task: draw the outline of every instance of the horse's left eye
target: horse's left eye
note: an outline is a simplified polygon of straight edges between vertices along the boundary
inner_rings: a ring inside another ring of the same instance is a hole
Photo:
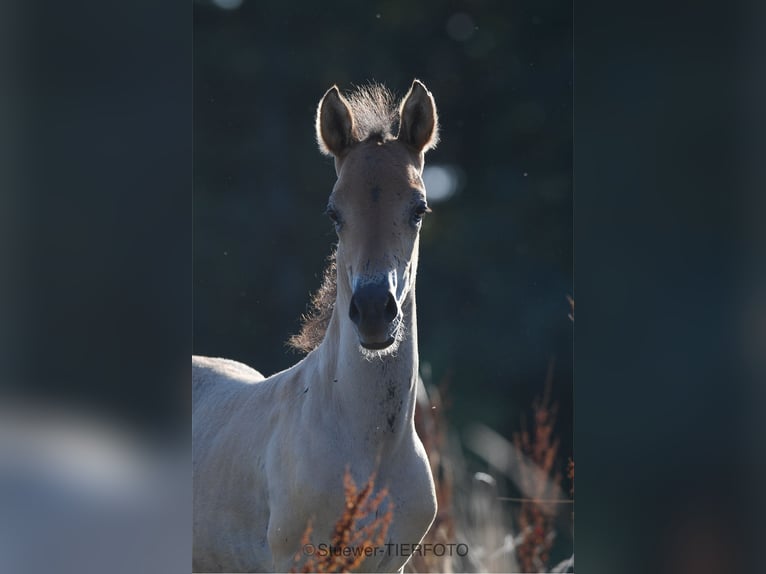
[[[340,219],[338,214],[335,209],[331,206],[328,205],[325,211],[325,213],[333,222],[337,224],[337,222],[338,224]]]
[[[412,218],[414,223],[419,223],[422,219],[425,214],[432,212],[425,203],[419,203],[414,209],[412,214]]]

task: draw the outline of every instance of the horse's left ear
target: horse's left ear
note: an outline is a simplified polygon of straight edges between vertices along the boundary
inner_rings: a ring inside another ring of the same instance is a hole
[[[402,102],[400,109],[400,123],[398,140],[411,146],[419,152],[424,152],[434,147],[438,142],[438,118],[434,99],[423,83],[416,79]]]

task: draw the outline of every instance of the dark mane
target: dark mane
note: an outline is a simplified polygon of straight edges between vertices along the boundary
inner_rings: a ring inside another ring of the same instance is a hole
[[[311,307],[308,313],[302,316],[302,324],[300,332],[289,339],[288,345],[297,351],[308,353],[317,347],[322,341],[326,332],[334,307],[337,289],[336,282],[336,267],[335,250],[328,258],[328,265],[324,271],[322,283],[318,290],[311,296]]]
[[[371,83],[357,88],[345,97],[350,107],[354,121],[354,137],[359,141],[364,141],[373,138],[384,140],[393,138],[398,128],[399,113],[394,96],[386,87],[379,84]]]

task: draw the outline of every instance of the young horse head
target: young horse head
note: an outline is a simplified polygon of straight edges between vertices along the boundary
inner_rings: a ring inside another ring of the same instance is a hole
[[[334,86],[327,92],[319,104],[316,123],[317,138],[321,151],[334,157],[338,179],[329,198],[326,213],[334,223],[339,240],[335,260],[335,273],[328,274],[315,305],[315,314],[307,320],[301,334],[290,341],[299,349],[310,350],[322,339],[325,330],[316,324],[329,318],[325,311],[331,306],[347,312],[363,353],[381,356],[394,352],[405,333],[403,310],[414,290],[418,256],[418,239],[422,218],[428,211],[422,176],[425,152],[437,143],[437,116],[433,98],[422,83],[416,80],[395,117],[391,94],[381,86],[370,86],[359,90],[346,100]],[[399,121],[399,136],[391,136],[392,126]]]
[[[428,209],[422,176],[425,152],[437,143],[437,115],[433,97],[417,79],[399,106],[395,106],[389,92],[379,86],[366,86],[345,97],[334,86],[323,97],[317,109],[316,128],[320,150],[334,157],[337,179],[326,208],[337,230],[338,244],[333,263],[314,302],[315,309],[292,344],[310,353],[298,364],[265,380],[249,367],[220,359],[197,358],[193,361],[195,509],[194,567],[209,570],[291,570],[308,522],[322,542],[330,540],[335,522],[344,509],[343,472],[348,467],[356,483],[363,483],[375,472],[378,484],[387,488],[394,511],[387,538],[387,549],[363,561],[360,570],[396,571],[409,559],[407,549],[421,541],[437,512],[434,487],[427,456],[413,426],[418,373],[415,285],[421,222]]]

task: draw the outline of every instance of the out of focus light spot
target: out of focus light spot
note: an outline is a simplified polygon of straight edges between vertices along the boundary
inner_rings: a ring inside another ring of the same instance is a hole
[[[213,3],[220,8],[227,10],[233,10],[239,8],[241,5],[243,0],[213,0]]]
[[[474,475],[474,479],[478,482],[482,483],[494,488],[496,485],[496,480],[490,475],[486,473],[482,472],[476,472]]]
[[[375,17],[377,18],[375,19],[379,19],[381,18],[381,14],[379,13],[377,13]]]
[[[424,168],[423,179],[426,189],[428,201],[435,203],[445,201],[451,197],[457,192],[460,181],[460,174],[458,170],[452,166],[440,165],[431,165]]]
[[[457,13],[451,16],[446,25],[446,31],[451,38],[457,41],[466,41],[473,36],[475,28],[473,20],[470,16],[464,13]]]

